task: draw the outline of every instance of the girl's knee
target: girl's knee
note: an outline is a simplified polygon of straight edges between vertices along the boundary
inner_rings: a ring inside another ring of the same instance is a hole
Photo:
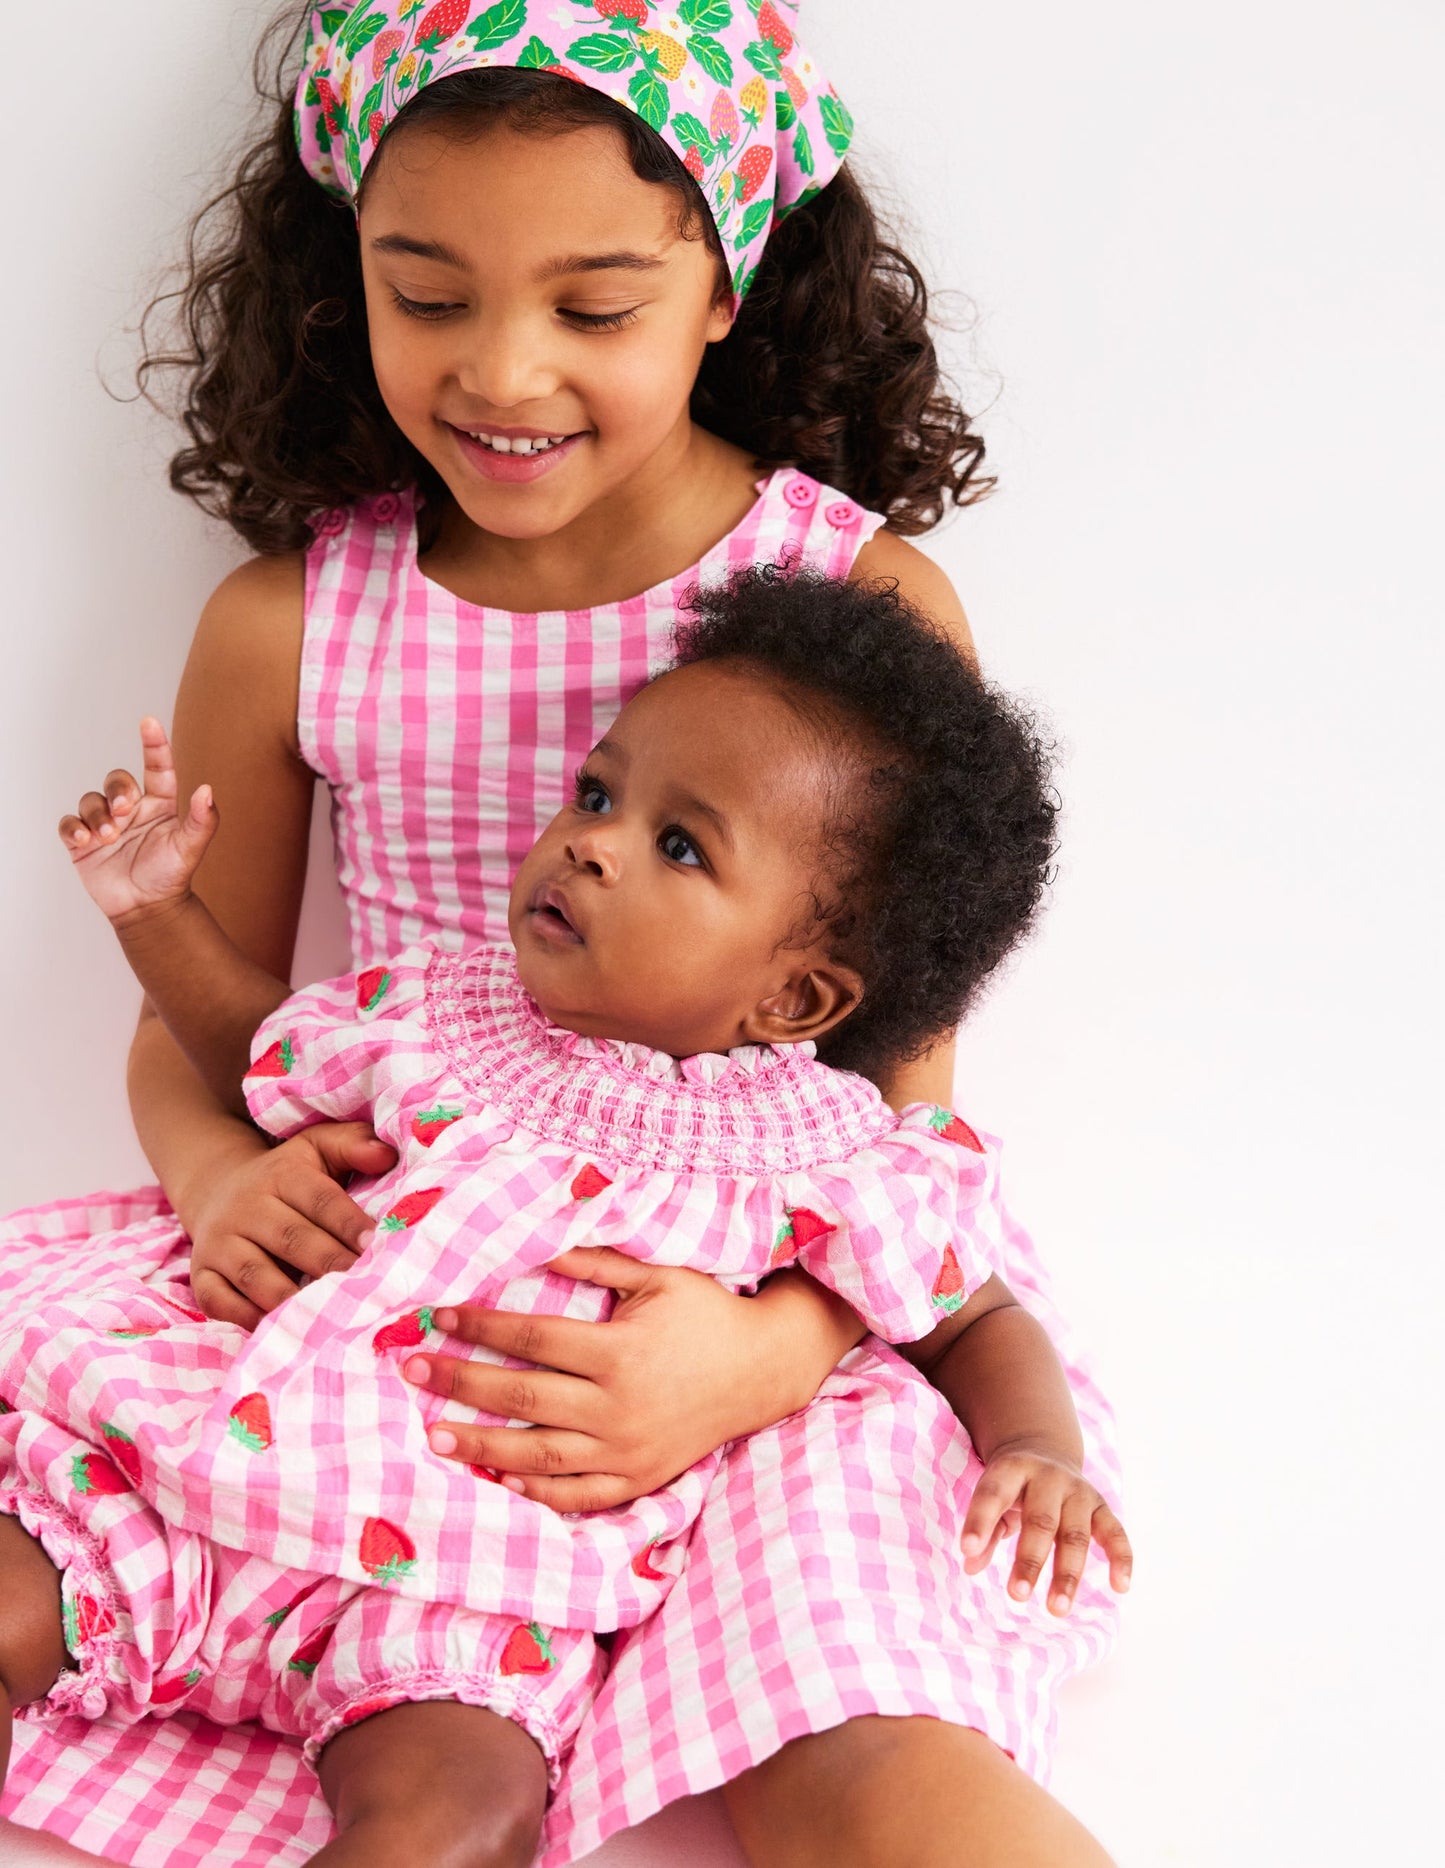
[[[0,1515],[0,1680],[13,1707],[28,1704],[48,1693],[67,1663],[62,1606],[61,1575],[37,1539],[30,1535],[13,1516]]]

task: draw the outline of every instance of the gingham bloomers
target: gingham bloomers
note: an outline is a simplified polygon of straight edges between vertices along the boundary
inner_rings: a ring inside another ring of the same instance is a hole
[[[560,1514],[428,1449],[426,1432],[440,1417],[477,1418],[405,1382],[400,1365],[419,1347],[479,1357],[488,1353],[440,1336],[432,1322],[436,1308],[469,1301],[592,1320],[608,1314],[612,1293],[547,1272],[547,1262],[575,1245],[607,1245],[649,1262],[694,1267],[743,1292],[794,1260],[842,1296],[885,1341],[920,1339],[992,1275],[999,1231],[993,1156],[964,1122],[923,1104],[896,1116],[866,1080],[819,1064],[810,1046],[749,1048],[679,1061],[644,1047],[582,1037],[550,1026],[520,986],[511,949],[492,945],[459,955],[422,943],[393,961],[293,995],[258,1033],[246,1092],[256,1121],[280,1138],[319,1120],[369,1120],[400,1157],[394,1169],[355,1193],[379,1229],[355,1267],[312,1282],[267,1317],[252,1336],[218,1321],[115,1316],[105,1300],[43,1308],[10,1334],[1,1386],[10,1404],[81,1435],[175,1527],[297,1570],[571,1629],[611,1630],[645,1621],[672,1588],[722,1453],[714,1453],[658,1492],[604,1513]]]

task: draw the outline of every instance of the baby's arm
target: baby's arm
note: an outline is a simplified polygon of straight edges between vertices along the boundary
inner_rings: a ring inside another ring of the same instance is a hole
[[[1116,1515],[1082,1473],[1083,1442],[1067,1382],[1047,1333],[995,1276],[925,1338],[896,1346],[947,1400],[967,1430],[986,1471],[974,1491],[962,1539],[968,1573],[985,1568],[1001,1538],[1017,1529],[1019,1538],[1008,1591],[1017,1600],[1027,1599],[1052,1550],[1056,1552],[1047,1606],[1058,1615],[1070,1610],[1091,1542],[1097,1541],[1109,1559],[1111,1585],[1120,1592],[1128,1588],[1132,1562],[1130,1543]]]
[[[230,940],[189,887],[219,821],[208,786],[198,787],[183,818],[177,814],[177,783],[170,745],[159,721],[142,721],[145,787],[137,799],[117,798],[113,821],[92,832],[78,816],[62,818],[59,833],[87,890],[112,923],[134,973],[170,1033],[209,1088],[234,1114],[247,1114],[242,1082],[248,1067],[251,1040],[259,1023],[289,995],[289,986],[249,960]]]

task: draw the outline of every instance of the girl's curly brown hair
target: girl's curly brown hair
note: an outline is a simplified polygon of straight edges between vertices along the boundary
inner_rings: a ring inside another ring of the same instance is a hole
[[[183,282],[151,301],[142,323],[141,389],[160,371],[178,371],[185,389],[180,415],[190,441],[170,462],[170,484],[231,525],[257,552],[274,553],[304,546],[316,515],[360,497],[414,484],[437,515],[446,489],[439,476],[398,430],[381,401],[370,358],[354,213],[317,184],[300,164],[292,122],[297,43],[310,7],[277,20],[257,53],[257,88],[275,110],[269,131],[242,155],[232,183],[204,206],[190,226]],[[896,532],[915,535],[935,525],[950,506],[972,503],[993,484],[979,474],[985,446],[943,377],[929,326],[927,289],[914,263],[885,239],[866,196],[848,168],[777,224],[730,335],[709,347],[691,398],[698,424],[751,452],[764,466],[795,465],[886,515]],[[543,132],[604,123],[623,138],[635,174],[678,195],[680,229],[704,240],[719,262],[719,290],[728,290],[724,254],[702,193],[672,152],[639,118],[598,91],[546,72],[494,67],[448,77],[423,90],[398,117],[397,126],[447,121],[464,135],[498,120]],[[162,307],[174,306],[175,339],[152,347],[150,328]]]

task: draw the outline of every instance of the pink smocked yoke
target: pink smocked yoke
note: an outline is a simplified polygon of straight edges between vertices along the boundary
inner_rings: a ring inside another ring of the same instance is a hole
[[[352,1268],[306,1285],[247,1337],[230,1325],[175,1319],[151,1335],[145,1318],[42,1314],[10,1360],[19,1402],[54,1408],[73,1377],[75,1426],[101,1445],[125,1445],[135,1481],[171,1522],[279,1563],[554,1625],[605,1630],[645,1620],[671,1588],[721,1454],[712,1454],[664,1489],[610,1512],[562,1515],[430,1450],[426,1430],[450,1410],[403,1379],[402,1364],[420,1347],[485,1356],[435,1331],[435,1310],[465,1301],[592,1319],[608,1314],[612,1293],[548,1272],[548,1262],[571,1247],[606,1245],[650,1262],[692,1267],[742,1292],[793,1260],[840,1294],[885,1341],[917,1340],[991,1275],[1000,1236],[993,1157],[963,1123],[924,1106],[897,1117],[865,1079],[821,1065],[808,1046],[747,1049],[677,1061],[641,1046],[589,1039],[550,1026],[519,984],[510,948],[485,947],[460,956],[424,943],[392,961],[293,995],[259,1032],[246,1088],[255,1120],[281,1138],[320,1120],[367,1119],[399,1155],[394,1170],[354,1193],[378,1223],[375,1241]]]

